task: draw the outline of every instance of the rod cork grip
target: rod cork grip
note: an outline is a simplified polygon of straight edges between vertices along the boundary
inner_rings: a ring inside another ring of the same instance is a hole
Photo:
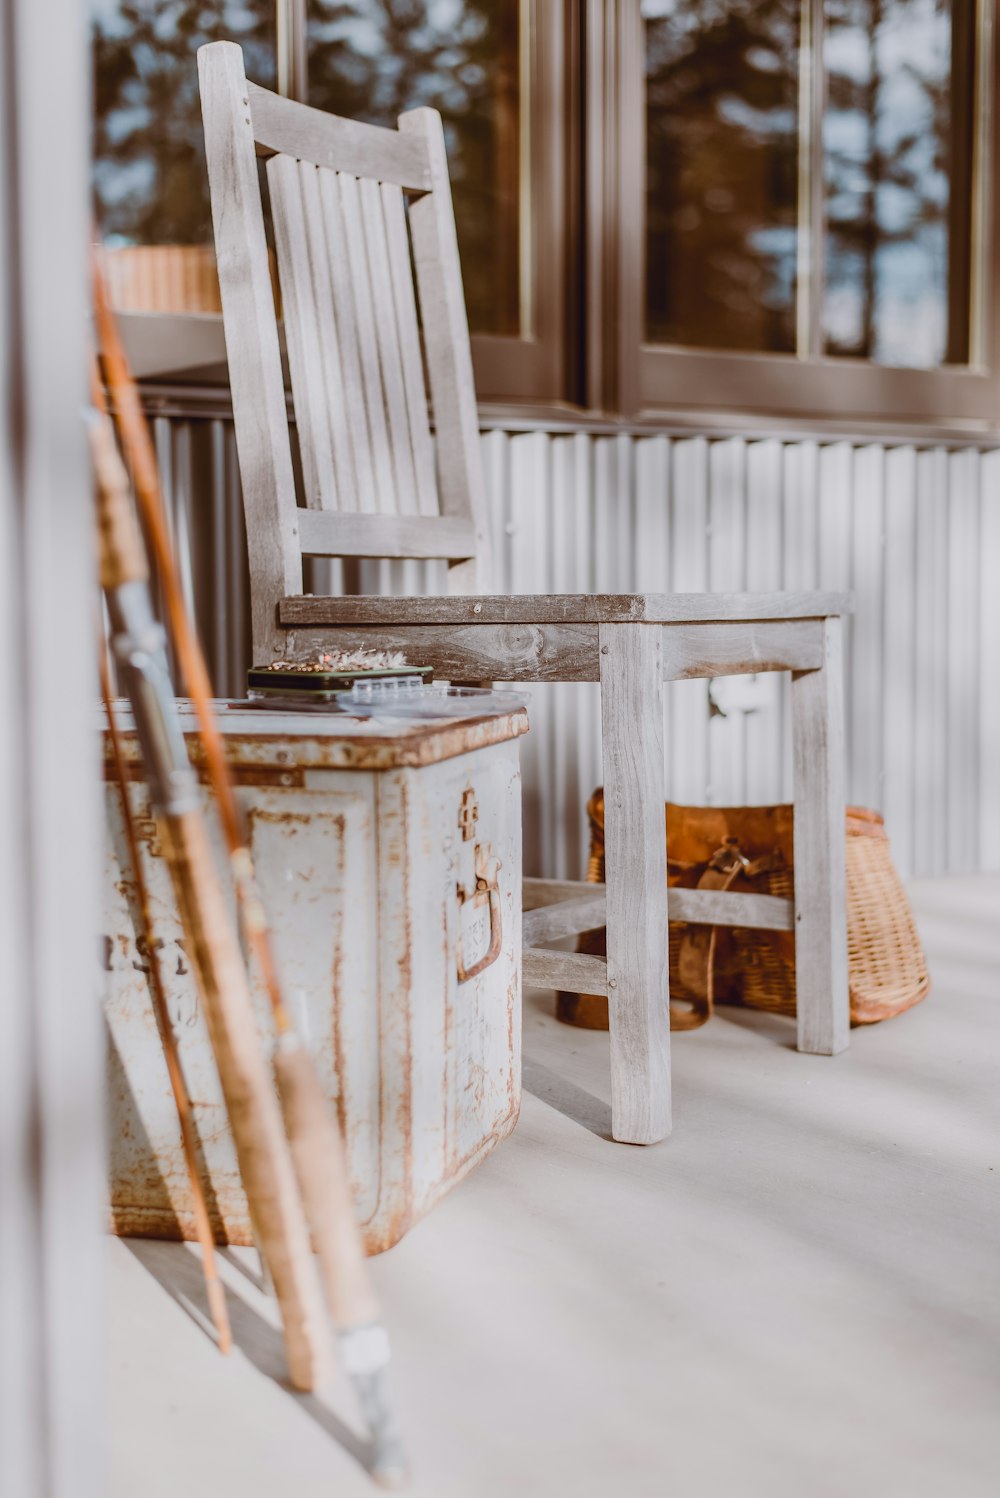
[[[273,1056],[275,1081],[293,1157],[299,1187],[317,1251],[326,1298],[335,1325],[340,1329],[370,1324],[378,1319],[380,1314],[366,1261],[348,1176],[344,1147],[332,1106],[324,1094],[312,1058],[295,1035],[289,1032],[280,1037]]]
[[[134,506],[129,478],[118,449],[111,419],[105,412],[98,412],[90,424],[90,441],[97,492],[97,505],[100,583],[103,589],[112,590],[126,583],[149,581],[148,561]]]
[[[282,1319],[290,1379],[296,1389],[308,1392],[324,1383],[332,1370],[332,1348],[291,1155],[252,1009],[245,967],[229,910],[225,904],[203,818],[197,810],[161,820],[161,835],[193,961],[249,1207],[272,1278]]]

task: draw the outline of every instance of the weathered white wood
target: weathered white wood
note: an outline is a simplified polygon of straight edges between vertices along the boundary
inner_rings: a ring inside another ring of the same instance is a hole
[[[438,489],[442,514],[472,517],[477,539],[475,560],[450,570],[449,585],[453,592],[472,592],[489,586],[489,542],[470,345],[441,116],[431,109],[418,109],[399,116],[399,129],[406,137],[420,141],[426,152],[431,174],[431,192],[410,205],[410,229],[434,411],[438,462]]]
[[[777,593],[755,595],[698,593],[658,594],[510,594],[414,598],[407,605],[414,623],[600,623],[631,622],[697,624],[814,619],[850,612],[852,604],[849,593]],[[379,623],[395,619],[398,599],[377,597],[311,598],[298,596],[284,599],[280,616],[286,623]],[[545,448],[545,438],[533,433],[530,439],[512,438],[511,449],[530,458],[511,478],[533,483],[533,462]],[[511,516],[516,536],[522,521]],[[541,539],[546,533],[540,528],[536,535]]]
[[[524,916],[525,944],[540,944],[544,941],[604,926],[606,919],[606,901],[604,888],[583,883],[541,880],[524,880],[523,895],[527,909]],[[792,901],[772,896],[739,892],[673,888],[668,891],[668,916],[670,921],[683,921],[693,924],[716,924],[751,929],[794,930],[794,913]]]
[[[397,512],[397,497],[381,378],[379,351],[375,325],[374,295],[361,215],[361,183],[349,173],[337,173],[337,184],[346,244],[351,298],[354,310],[363,395],[366,412],[375,486],[375,508],[379,513],[391,515]]]
[[[395,486],[395,511],[401,514],[417,514],[416,478],[410,442],[409,424],[384,217],[379,185],[371,180],[360,180],[358,190],[372,296],[373,315]]]
[[[536,433],[510,441],[510,561],[535,592],[528,599],[463,597],[385,603],[296,598],[290,588],[279,608],[286,654],[301,656],[324,644],[393,646],[453,679],[601,681],[606,799],[618,811],[617,852],[610,853],[609,941],[612,958],[612,1039],[616,1132],[621,1138],[658,1139],[670,1128],[664,876],[656,900],[639,898],[665,869],[664,839],[642,831],[651,800],[662,804],[664,787],[662,673],[685,680],[697,673],[743,673],[818,665],[820,621],[848,606],[842,597],[801,594],[551,594],[553,585],[574,586],[568,564],[555,580],[548,497],[553,476],[551,439]],[[450,592],[463,595],[483,586],[489,553],[483,467],[455,231],[440,118],[422,109],[400,118],[400,130],[422,142],[432,189],[411,204],[409,222],[436,430],[440,517],[429,513],[431,492],[426,454],[421,479],[417,451],[425,430],[405,212],[393,178],[343,158],[318,155],[316,143],[293,154],[324,165],[318,173],[322,245],[301,190],[296,198],[307,253],[283,247],[293,318],[297,286],[308,292],[321,257],[330,265],[329,323],[335,330],[357,478],[356,513],[309,509],[296,516],[294,534],[306,553],[388,559],[361,565],[360,578],[399,590],[417,585],[414,558],[445,558]],[[710,552],[715,577],[743,590],[744,444],[695,441],[650,447],[665,479],[671,455],[675,520],[669,582],[688,589],[708,584]],[[575,586],[633,587],[639,561],[638,467],[631,438],[621,434],[574,443],[576,487],[588,494],[595,526],[604,537],[590,577]],[[697,800],[709,739],[708,698],[702,686],[679,687],[673,733],[673,757]],[[560,771],[567,740],[548,729],[553,702],[539,693],[532,752],[562,793],[583,794]],[[289,341],[293,372],[315,368],[331,383],[317,324]],[[731,791],[742,789],[741,722],[711,730],[726,746]],[[318,120],[260,99],[263,116],[289,129],[316,134]],[[322,415],[331,426],[333,409],[304,395],[304,444],[315,441]],[[319,470],[317,448],[306,468],[321,497],[341,489],[338,469]],[[553,819],[538,816],[538,857],[550,868],[557,858]],[[384,135],[355,135],[360,150],[382,150]],[[709,463],[713,472],[713,539],[709,542]],[[560,452],[558,492],[570,492]],[[667,533],[665,508],[656,528],[664,551]],[[598,654],[599,631],[615,660]],[[285,167],[271,169],[280,185]]]
[[[300,544],[305,555],[419,558],[467,557],[473,537],[471,522],[460,517],[438,516],[400,516],[348,514],[317,510],[301,512],[299,516]]]
[[[533,910],[566,901],[581,899],[602,891],[603,886],[597,886],[589,881],[570,879],[556,879],[545,877],[525,876],[522,881],[523,900],[525,910]]]
[[[822,669],[792,676],[792,718],[794,781],[794,843],[797,1019],[799,1051],[834,1055],[849,1045],[849,1015],[845,891],[842,669],[840,621],[832,618],[825,623],[826,659]]]
[[[607,965],[603,958],[580,953],[525,947],[522,958],[524,982],[526,986],[540,988],[556,988],[602,995],[607,993]]]
[[[786,931],[794,929],[794,913],[791,901],[777,897],[752,893],[674,888],[669,891],[668,902],[669,920],[696,924],[721,925],[752,929]]]
[[[531,682],[597,682],[600,678],[598,652],[598,625],[487,625],[461,631],[452,625],[389,626],[363,627],[352,625],[316,631],[306,627],[289,629],[283,639],[286,656],[303,659],[331,645],[346,648],[401,649],[412,664],[433,666],[438,677],[459,682],[487,680]]]
[[[714,623],[663,626],[663,668],[665,681],[811,668],[821,665],[823,660],[823,619],[720,624]],[[726,777],[721,784],[728,786],[728,795],[742,798],[742,776],[735,785],[732,778],[736,771],[732,765],[725,766],[726,750],[720,748],[718,762]],[[732,735],[737,746],[742,745],[742,735],[738,731]]]
[[[914,647],[918,600],[915,593],[916,506],[915,501],[916,454],[912,448],[902,447],[886,454],[885,535],[883,594],[884,648],[882,664],[883,726],[883,810],[894,856],[906,869],[913,866],[914,815],[919,815],[914,800],[914,737],[913,696],[917,665]]]
[[[358,483],[354,460],[355,435],[348,420],[349,402],[345,385],[341,335],[334,306],[330,248],[328,244],[320,185],[321,176],[336,184],[334,175],[305,162],[298,162],[298,173],[310,263],[312,299],[309,311],[319,346],[328,437],[336,479],[336,505],[342,512],[359,509],[357,490]]]
[[[361,370],[357,315],[338,176],[334,172],[319,170],[317,177],[327,259],[326,263],[338,336],[341,379],[341,403],[350,435],[355,481],[354,502],[341,507],[371,514],[376,510],[376,482],[365,393]]]
[[[433,184],[426,150],[420,138],[403,138],[395,131],[338,117],[285,98],[250,82],[243,97],[251,112],[255,139],[263,147],[322,167],[393,184],[410,191],[427,192]]]
[[[266,164],[282,298],[283,318],[290,370],[306,503],[311,507],[331,509],[339,508],[334,468],[334,445],[328,414],[329,409],[323,355],[310,260],[310,243],[305,213],[299,163],[287,156],[275,155]],[[302,163],[303,170],[313,176],[315,170]]]
[[[526,947],[540,946],[547,942],[604,926],[606,919],[606,900],[603,888],[593,889],[587,894],[575,899],[525,912],[522,919],[523,940]]]
[[[428,409],[413,282],[406,214],[401,190],[392,184],[382,183],[380,188],[385,225],[387,249],[407,411],[412,457],[415,474],[417,510],[421,515],[436,515],[439,511],[433,451],[428,421]]]
[[[605,808],[605,855],[607,907],[607,963],[611,1053],[612,1132],[622,1142],[651,1143],[665,1137],[671,1129],[669,1000],[667,956],[666,849],[664,822],[657,810],[665,805],[660,631],[641,626],[611,625],[600,627],[600,649]]]
[[[240,49],[235,44],[219,42],[201,48],[198,55],[206,151],[218,267],[245,510],[251,575],[254,654],[262,660],[280,652],[274,614],[279,598],[302,590],[301,558],[297,539],[295,494],[282,372],[251,121],[246,103],[248,87]]]
[[[984,871],[1000,871],[1000,684],[1000,589],[996,584],[996,562],[1000,554],[1000,451],[983,455],[981,473],[980,586],[980,612],[978,634],[980,645],[979,678],[979,773],[978,796],[979,826],[979,855],[976,867]]]

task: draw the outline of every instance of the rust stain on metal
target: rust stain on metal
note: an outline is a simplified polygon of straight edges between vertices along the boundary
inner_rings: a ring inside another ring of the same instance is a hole
[[[273,890],[276,920],[290,922],[290,978],[342,1124],[368,1252],[382,1252],[396,1242],[514,1128],[520,1093],[514,1069],[519,991],[515,942],[518,778],[516,747],[504,751],[498,741],[514,736],[491,718],[478,739],[461,723],[453,740],[436,725],[418,737],[408,725],[409,757],[430,767],[418,774],[406,765],[394,732],[355,741],[356,764],[320,734],[228,734],[239,765],[262,886]],[[107,881],[108,1020],[124,1059],[109,1086],[115,1154],[111,1212],[118,1231],[150,1236],[193,1236],[183,1161],[169,1125],[164,1080],[151,1060],[160,1053],[145,987],[147,961],[135,944],[131,921],[134,893],[118,873],[112,836]],[[153,898],[162,905],[171,1015],[191,1077],[207,1178],[215,1195],[211,1218],[220,1241],[250,1242],[249,1222],[227,1127],[213,1092],[204,1022],[191,1000],[190,964],[178,943],[166,872],[150,865]],[[458,883],[468,888],[474,857],[467,851],[479,836],[495,840],[502,859],[503,943],[495,968],[457,988]],[[371,768],[385,747],[393,773],[356,784],[327,771]],[[475,761],[471,779],[462,766],[433,769],[448,746],[463,756],[476,746],[496,756]],[[133,759],[135,785],[141,785],[141,765]]]
[[[521,736],[528,731],[528,716],[524,707],[505,714],[459,720],[401,721],[390,728],[383,719],[374,730],[369,729],[370,720],[355,720],[355,733],[337,733],[335,723],[328,734],[303,734],[299,718],[294,765],[280,758],[288,739],[288,731],[225,732],[227,759],[238,783],[252,784],[279,783],[287,767],[294,776],[309,768],[384,770],[399,768],[421,768]],[[130,732],[124,750],[130,780],[141,780],[144,776],[139,748]],[[197,772],[205,768],[205,751],[197,733],[185,733],[190,758]],[[105,779],[111,779],[114,772],[109,738],[104,734]],[[245,720],[252,710],[240,708],[232,710]],[[275,780],[257,777],[269,767]]]
[[[403,1146],[402,1174],[404,1199],[409,1200],[412,1194],[413,1170],[412,1088],[413,1082],[413,1065],[412,1004],[402,1006],[405,1017],[403,1021],[405,1035],[400,1095],[396,1111],[396,1123]],[[407,859],[402,870],[403,918],[404,937],[398,964],[400,988],[404,994],[411,995],[413,982],[412,961],[412,938],[410,868]],[[410,841],[410,789],[408,777],[404,775],[400,779],[400,828],[402,845],[408,848]]]

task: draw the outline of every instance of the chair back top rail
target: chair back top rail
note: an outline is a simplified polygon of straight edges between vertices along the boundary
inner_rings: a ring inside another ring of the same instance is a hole
[[[469,593],[487,585],[489,553],[484,484],[467,320],[441,120],[434,110],[418,109],[401,116],[398,131],[344,120],[271,93],[246,81],[241,50],[233,43],[212,43],[198,51],[216,249],[250,554],[255,654],[280,640],[276,609],[281,598],[302,593],[302,555],[448,558],[450,590]],[[263,205],[256,156],[265,159],[306,510],[296,504],[276,316],[269,279]]]
[[[433,188],[426,144],[418,137],[403,135],[399,131],[338,117],[286,98],[248,81],[247,95],[258,155],[281,154],[324,168],[399,186],[408,192],[423,193]]]

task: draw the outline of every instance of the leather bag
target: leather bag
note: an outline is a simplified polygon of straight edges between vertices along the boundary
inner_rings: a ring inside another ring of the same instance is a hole
[[[929,992],[930,980],[908,897],[894,865],[881,815],[863,808],[849,807],[846,816],[846,870],[851,1024],[873,1023],[899,1013],[919,1002]],[[795,946],[793,933],[669,922],[671,1029],[693,1029],[705,1023],[716,1003],[733,1003],[794,1017],[795,1013]],[[793,806],[724,808],[684,806],[666,803],[668,885],[794,897]],[[584,1028],[608,1028],[607,1000],[603,996],[559,993],[556,1013],[562,1021]],[[588,881],[604,881],[604,801],[600,787],[588,802],[591,836]],[[582,934],[577,950],[593,954],[605,953],[604,929]]]

